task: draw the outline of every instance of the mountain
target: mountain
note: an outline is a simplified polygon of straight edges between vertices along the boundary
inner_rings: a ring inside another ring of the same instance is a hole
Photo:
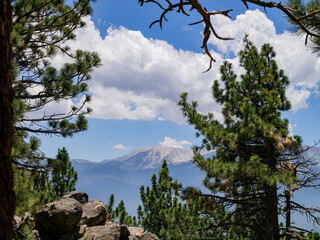
[[[111,194],[115,194],[116,201],[124,200],[129,213],[135,215],[137,206],[140,204],[140,195],[139,190],[142,185],[150,185],[150,179],[153,174],[157,174],[161,167],[163,160],[166,159],[172,177],[182,182],[184,186],[190,185],[197,186],[201,186],[202,179],[204,178],[204,173],[202,172],[191,163],[193,152],[191,149],[183,149],[170,147],[156,146],[154,147],[147,147],[141,148],[121,157],[109,160],[105,160],[101,162],[92,162],[88,160],[78,159],[72,160],[72,163],[79,176],[76,188],[78,190],[86,191],[91,198],[97,198],[107,203],[108,199]]]
[[[160,167],[165,158],[168,164],[178,164],[191,161],[193,156],[193,151],[190,149],[184,149],[171,147],[157,146],[152,147],[144,147],[136,150],[128,154],[121,157],[110,160],[105,160],[101,163],[120,163],[122,169],[126,169],[130,168],[137,169],[152,169]]]
[[[71,161],[80,178],[79,179],[75,189],[85,191],[93,198],[102,199],[106,204],[111,193],[115,195],[116,203],[121,200],[125,201],[127,211],[132,215],[136,215],[136,209],[140,202],[139,188],[143,185],[150,185],[151,176],[158,173],[164,159],[167,160],[171,176],[183,184],[183,186],[195,186],[203,189],[202,183],[205,173],[198,169],[191,161],[193,154],[193,150],[159,146],[154,147],[147,147],[141,148],[121,157],[109,160],[105,160],[101,162],[92,162],[88,160],[76,159]],[[320,199],[320,191],[308,190],[299,195],[294,198],[307,204],[315,205],[313,199]],[[314,159],[320,164],[320,148],[316,147],[307,151],[306,156]],[[204,152],[204,157],[211,157],[215,152]],[[304,196],[311,196],[307,198]]]

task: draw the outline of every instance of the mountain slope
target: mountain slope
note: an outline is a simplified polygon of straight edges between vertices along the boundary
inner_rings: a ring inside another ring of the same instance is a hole
[[[71,161],[79,176],[79,179],[75,189],[85,191],[93,198],[97,198],[107,203],[108,199],[111,194],[115,194],[116,202],[124,200],[129,213],[135,216],[137,207],[140,203],[139,189],[141,185],[150,185],[150,179],[153,174],[157,174],[162,165],[163,159],[167,160],[171,176],[183,184],[183,186],[194,186],[202,188],[202,180],[204,179],[205,173],[200,170],[190,161],[193,155],[192,150],[175,148],[163,147],[146,147],[138,149],[124,156],[110,160],[106,160],[98,163],[79,159]],[[312,158],[320,163],[320,148],[313,148],[306,153],[306,156]],[[320,198],[320,191],[312,191],[306,195],[313,198],[316,196]],[[298,199],[303,199],[307,196],[303,193],[295,197]],[[204,154],[205,157],[211,157],[215,152],[212,152]]]
[[[122,168],[146,169],[150,169],[160,167],[164,159],[166,159],[168,164],[177,164],[185,162],[190,162],[193,156],[193,151],[190,149],[183,149],[171,147],[156,146],[154,147],[146,147],[138,149],[128,154],[121,157],[110,160],[103,161],[103,163],[108,163],[112,162],[117,163],[121,163]]]

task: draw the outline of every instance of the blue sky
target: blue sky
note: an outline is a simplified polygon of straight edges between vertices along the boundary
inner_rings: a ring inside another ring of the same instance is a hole
[[[93,97],[92,104],[93,112],[89,117],[89,130],[75,135],[71,138],[65,138],[53,136],[42,136],[42,151],[51,157],[55,156],[58,148],[66,147],[72,159],[80,158],[95,161],[100,161],[120,156],[140,147],[160,145],[182,147],[187,148],[199,142],[192,127],[186,124],[176,103],[179,99],[179,93],[189,92],[190,100],[199,100],[199,108],[203,113],[212,112],[221,120],[220,107],[212,100],[210,89],[212,82],[220,77],[218,69],[224,60],[232,61],[236,72],[241,73],[236,54],[242,47],[241,40],[245,33],[249,33],[249,37],[258,47],[267,41],[273,45],[278,54],[277,59],[279,66],[283,68],[291,81],[287,94],[292,103],[292,110],[283,115],[290,120],[292,133],[302,136],[304,143],[310,145],[320,139],[318,122],[320,111],[318,87],[320,80],[320,58],[310,52],[304,45],[304,39],[288,32],[290,27],[281,13],[277,10],[267,9],[267,13],[251,4],[248,12],[242,2],[233,0],[201,1],[210,10],[235,9],[231,13],[232,19],[219,16],[212,20],[219,34],[236,40],[225,42],[211,38],[209,47],[217,61],[208,73],[202,73],[208,66],[209,60],[201,51],[203,25],[189,27],[188,23],[197,21],[200,17],[193,11],[191,17],[179,15],[173,12],[168,15],[169,22],[165,22],[162,31],[156,23],[150,30],[148,25],[158,18],[161,13],[155,4],[150,4],[140,7],[138,1],[126,0],[101,0],[93,4],[94,15],[85,19],[87,26],[77,32],[77,40],[67,44],[73,49],[79,48],[99,52],[103,66],[93,72],[90,84],[90,92]],[[52,111],[67,109],[71,102],[49,105],[45,110]],[[59,55],[51,61],[54,65],[59,66],[67,59]]]

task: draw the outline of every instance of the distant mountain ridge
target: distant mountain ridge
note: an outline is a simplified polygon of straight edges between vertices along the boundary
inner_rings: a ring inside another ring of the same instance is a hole
[[[141,185],[149,185],[151,176],[158,173],[165,158],[167,161],[172,177],[179,180],[185,185],[192,185],[196,186],[201,185],[204,174],[190,161],[194,155],[192,149],[185,149],[170,147],[157,146],[153,147],[143,147],[121,157],[109,160],[105,160],[101,162],[92,162],[88,160],[78,159],[72,159],[73,168],[78,172],[78,181],[75,189],[87,192],[91,197],[103,200],[106,203],[111,194],[115,194],[116,201],[123,199],[126,203],[126,207],[130,214],[136,214],[135,210],[140,202],[139,189]]]
[[[189,162],[193,159],[194,154],[192,149],[187,149],[171,147],[159,146],[147,147],[149,146],[137,149],[123,156],[117,158],[104,160],[101,162],[94,162],[97,164],[108,164],[119,165],[121,169],[126,169],[130,168],[139,169],[153,169],[161,167],[161,165],[164,159],[166,160],[168,164],[178,165],[179,164]],[[90,163],[90,160],[77,159],[73,159],[72,162],[83,163]],[[204,156],[208,157],[212,156],[213,152],[204,151]]]
[[[157,146],[152,147],[144,147],[136,150],[128,154],[121,157],[110,160],[103,161],[103,163],[109,162],[113,162],[122,163],[123,167],[132,167],[142,169],[151,169],[159,167],[165,158],[168,164],[177,164],[185,162],[190,162],[194,154],[193,153],[192,149],[184,149],[171,147]]]
[[[102,199],[106,204],[111,193],[114,194],[117,202],[122,199],[125,200],[126,207],[130,214],[136,214],[136,209],[140,202],[139,189],[141,185],[150,185],[150,179],[153,174],[157,174],[165,158],[167,161],[171,176],[183,184],[183,186],[193,186],[202,188],[202,182],[206,174],[189,161],[193,158],[193,151],[190,149],[184,149],[169,147],[157,146],[155,147],[143,147],[121,157],[100,162],[92,162],[88,160],[78,159],[73,159],[72,163],[79,176],[76,189],[87,192],[93,198]],[[316,147],[307,151],[306,156],[312,158],[320,164],[320,148]],[[320,194],[314,193],[310,198],[318,199]],[[213,152],[203,154],[207,158],[215,154]]]

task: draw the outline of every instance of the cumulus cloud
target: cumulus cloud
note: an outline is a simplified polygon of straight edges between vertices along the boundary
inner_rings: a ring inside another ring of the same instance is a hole
[[[298,129],[297,128],[297,124],[293,124],[293,125],[289,123],[288,129],[289,131],[289,136],[294,136],[295,134],[294,135],[294,130]]]
[[[220,107],[212,100],[211,87],[213,80],[221,78],[218,69],[224,60],[224,56],[230,56],[227,60],[233,63],[235,72],[241,73],[236,55],[242,48],[242,39],[245,33],[249,33],[249,37],[258,47],[268,41],[276,50],[279,67],[284,69],[291,82],[287,92],[294,111],[308,107],[307,101],[311,94],[315,93],[319,82],[320,66],[320,59],[310,53],[304,45],[304,39],[298,36],[293,36],[289,31],[277,35],[273,22],[267,18],[265,14],[257,10],[253,10],[240,15],[234,20],[219,16],[215,16],[214,22],[217,30],[221,35],[235,37],[234,41],[223,41],[212,38],[209,43],[214,45],[221,53],[213,53],[217,61],[208,73],[201,73],[208,67],[209,61],[207,55],[188,51],[177,50],[171,45],[164,41],[144,37],[141,32],[127,29],[123,27],[116,28],[110,27],[105,38],[102,38],[99,31],[89,17],[85,19],[87,27],[77,30],[77,39],[68,45],[73,49],[81,49],[98,52],[102,60],[103,66],[95,70],[92,75],[93,79],[90,84],[90,91],[93,95],[90,107],[94,109],[91,118],[145,120],[168,120],[180,123],[185,122],[177,103],[182,92],[189,92],[189,101],[197,100],[199,104],[199,110],[204,113],[213,112],[217,118],[221,120]],[[65,57],[58,56],[53,62],[59,65],[64,61]]]
[[[320,81],[319,77],[320,69],[320,60],[316,54],[312,54],[310,50],[305,45],[305,36],[296,36],[289,32],[285,32],[281,34],[277,34],[273,22],[267,18],[265,14],[258,10],[249,10],[244,14],[238,15],[234,21],[227,18],[219,16],[213,16],[217,31],[222,33],[227,36],[232,36],[236,40],[230,41],[221,41],[211,37],[210,43],[218,47],[219,51],[224,54],[236,54],[243,48],[242,41],[245,34],[249,34],[249,39],[258,47],[265,43],[270,43],[274,48],[277,54],[276,58],[279,68],[284,69],[291,83],[287,91],[287,94],[292,104],[292,110],[296,111],[302,108],[307,108],[308,106],[307,101],[311,94],[317,94],[318,85]]]
[[[165,137],[163,141],[158,143],[162,146],[169,147],[184,148],[184,146],[188,146],[192,145],[192,143],[188,141],[185,140],[179,141],[173,138],[167,137]]]
[[[122,150],[128,150],[131,148],[129,147],[125,147],[124,145],[120,144],[113,146],[113,149]]]

